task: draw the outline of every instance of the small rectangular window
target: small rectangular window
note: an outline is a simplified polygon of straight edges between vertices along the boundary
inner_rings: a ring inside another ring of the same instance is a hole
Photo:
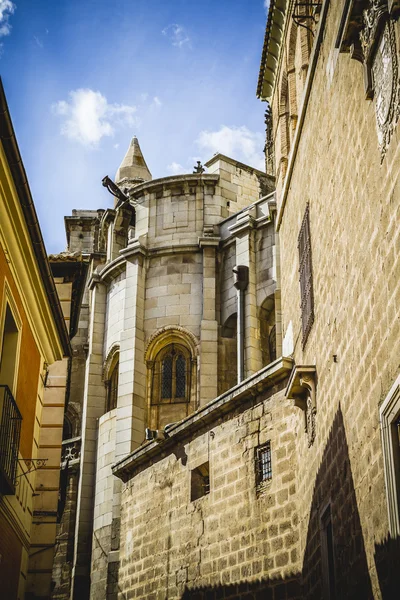
[[[209,462],[207,462],[196,468],[191,471],[191,501],[194,501],[210,493],[209,465]]]
[[[258,489],[262,489],[265,484],[272,480],[272,468],[271,449],[271,445],[269,440],[266,443],[256,449],[256,481]]]
[[[306,210],[303,219],[298,239],[299,261],[299,273],[301,296],[302,339],[303,349],[305,345],[314,320],[314,305],[313,282],[312,268],[311,251],[310,226],[309,213],[309,205],[307,204]]]

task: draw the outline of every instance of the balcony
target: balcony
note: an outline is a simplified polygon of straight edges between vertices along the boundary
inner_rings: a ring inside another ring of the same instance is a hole
[[[8,385],[0,385],[0,494],[7,495],[15,494],[15,485],[18,459],[20,436],[22,417]]]

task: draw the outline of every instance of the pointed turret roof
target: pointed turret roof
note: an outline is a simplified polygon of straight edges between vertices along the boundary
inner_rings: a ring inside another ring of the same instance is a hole
[[[134,136],[131,141],[130,145],[124,158],[116,174],[115,181],[117,184],[125,178],[132,179],[139,179],[143,181],[148,181],[153,179],[145,161],[136,136]]]

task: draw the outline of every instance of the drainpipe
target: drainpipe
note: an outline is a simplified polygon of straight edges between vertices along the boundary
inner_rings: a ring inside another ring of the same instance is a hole
[[[237,366],[238,384],[244,380],[244,368],[245,364],[244,347],[245,325],[245,290],[247,289],[249,280],[249,267],[242,265],[234,267],[233,271],[235,278],[234,285],[237,290],[237,321],[238,325],[237,334]]]

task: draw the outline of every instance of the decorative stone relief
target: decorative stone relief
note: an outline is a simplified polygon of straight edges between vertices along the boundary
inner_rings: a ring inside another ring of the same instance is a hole
[[[359,36],[363,55],[366,77],[366,88],[367,96],[374,99],[378,139],[381,151],[381,160],[385,156],[393,131],[399,116],[399,102],[400,90],[398,76],[398,61],[396,47],[395,33],[393,23],[389,16],[387,0],[370,0],[368,8],[363,11],[363,26]]]
[[[379,142],[383,159],[390,141],[391,136],[399,117],[399,96],[398,63],[396,49],[395,35],[392,24],[389,21],[385,26],[371,66],[371,70],[373,82],[375,107],[378,136]]]
[[[304,414],[304,425],[308,440],[308,447],[312,446],[314,442],[316,433],[316,368],[312,365],[301,366],[297,365],[293,368],[285,394],[288,399],[293,399],[295,405],[303,410]]]
[[[394,23],[399,14],[399,1],[371,0],[367,2],[350,3],[351,9],[345,20],[348,25],[341,32],[337,42],[342,52],[350,51],[351,56],[364,64],[366,96],[374,101],[379,146],[381,151],[381,161],[384,158],[400,113],[400,86],[398,70],[398,61]]]

